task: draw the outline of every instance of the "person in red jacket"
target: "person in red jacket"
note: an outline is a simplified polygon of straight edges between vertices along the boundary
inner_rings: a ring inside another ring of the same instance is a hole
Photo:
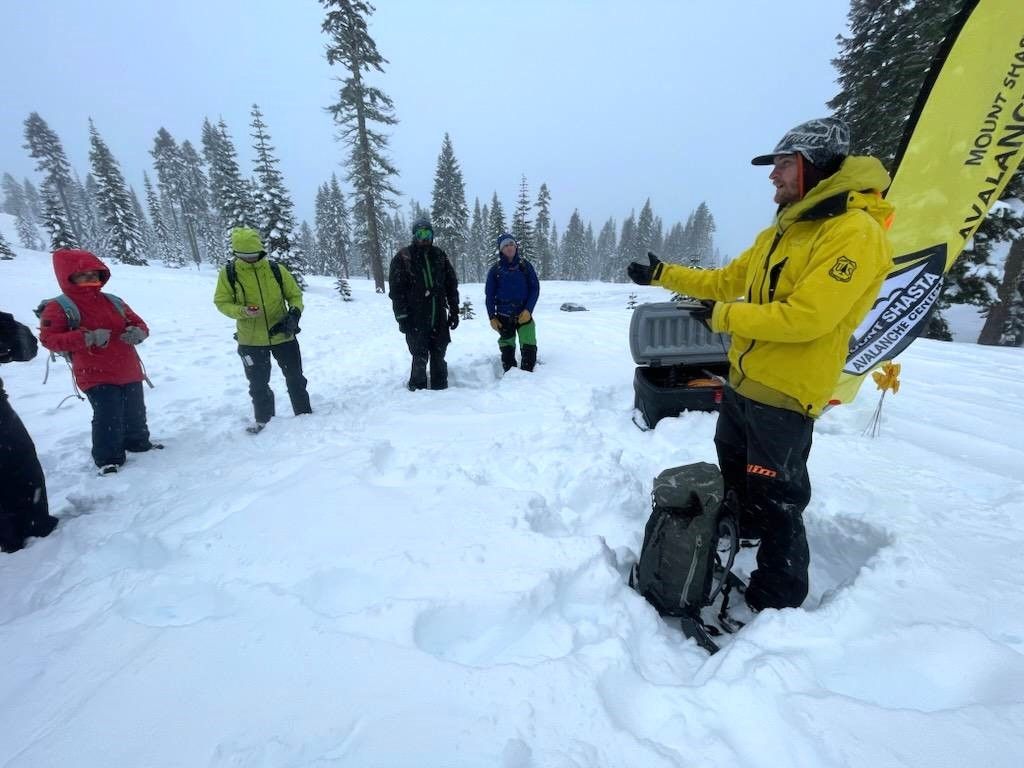
[[[41,315],[40,342],[50,351],[70,354],[73,374],[79,388],[86,394],[93,408],[92,433],[92,456],[101,474],[116,473],[126,460],[126,451],[141,452],[163,447],[150,441],[142,384],[145,375],[135,346],[148,338],[148,326],[130,307],[117,297],[100,291],[110,278],[110,271],[94,254],[83,250],[61,249],[53,253],[53,264],[58,284],[78,315],[77,326],[58,300],[49,301]]]

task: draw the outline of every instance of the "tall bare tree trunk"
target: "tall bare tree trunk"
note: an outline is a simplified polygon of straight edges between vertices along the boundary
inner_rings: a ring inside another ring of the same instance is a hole
[[[999,345],[1008,316],[1013,296],[1022,277],[1022,268],[1024,268],[1024,237],[1013,241],[1007,256],[1003,278],[997,290],[998,303],[990,307],[983,327],[978,339],[978,344],[991,345]]]

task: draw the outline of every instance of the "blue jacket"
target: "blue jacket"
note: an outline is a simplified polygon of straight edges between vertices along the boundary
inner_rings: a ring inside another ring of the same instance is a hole
[[[526,259],[521,259],[517,250],[515,257],[510,262],[500,255],[497,261],[490,269],[487,275],[485,287],[486,308],[489,319],[499,315],[515,317],[525,308],[533,313],[540,291],[539,280],[533,267]]]

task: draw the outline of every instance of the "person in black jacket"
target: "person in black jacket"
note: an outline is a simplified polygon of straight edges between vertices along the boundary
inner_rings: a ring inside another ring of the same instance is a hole
[[[412,359],[408,388],[413,391],[428,388],[427,370],[429,361],[429,387],[438,390],[447,388],[448,380],[445,352],[451,340],[450,332],[459,325],[459,298],[457,277],[446,253],[433,244],[433,229],[429,220],[420,217],[413,225],[413,239],[410,245],[400,250],[391,261],[389,272],[389,293],[400,332],[404,334]]]
[[[44,475],[31,438],[11,405],[0,379],[0,478],[0,551],[14,552],[22,548],[27,538],[32,536],[45,537],[57,526],[57,519],[49,515]],[[37,341],[29,328],[19,323],[8,313],[0,312],[0,363],[31,360],[37,353]]]

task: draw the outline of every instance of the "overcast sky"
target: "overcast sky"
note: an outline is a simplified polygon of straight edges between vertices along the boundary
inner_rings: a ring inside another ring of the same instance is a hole
[[[726,256],[743,249],[774,212],[766,169],[749,166],[751,156],[769,151],[784,131],[796,123],[828,113],[824,104],[838,92],[831,60],[837,54],[836,35],[845,33],[849,0],[506,1],[476,0],[379,0],[369,30],[389,65],[371,80],[393,98],[399,123],[391,129],[391,157],[401,174],[396,182],[405,212],[410,198],[429,206],[438,152],[445,132],[450,134],[465,177],[468,204],[488,202],[495,190],[509,214],[514,206],[521,174],[526,174],[532,198],[543,181],[549,186],[555,220],[562,232],[574,207],[598,230],[610,215],[620,222],[649,197],[667,227],[706,200],[718,224],[717,243]],[[0,171],[40,181],[23,147],[23,120],[37,110],[61,138],[72,163],[82,176],[88,171],[88,117],[92,117],[132,185],[141,192],[142,170],[151,168],[150,147],[160,126],[200,147],[202,118],[225,118],[247,173],[253,160],[248,136],[251,104],[260,104],[300,218],[312,219],[314,193],[347,156],[323,107],[336,99],[338,71],[324,59],[323,8],[313,0],[70,0],[57,6],[32,0],[3,0],[4,40],[0,53],[4,85]]]

